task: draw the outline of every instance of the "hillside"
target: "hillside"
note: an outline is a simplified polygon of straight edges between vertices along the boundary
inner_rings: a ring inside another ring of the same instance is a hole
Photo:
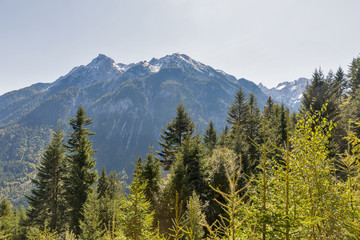
[[[267,97],[257,85],[245,79],[238,79],[230,75],[199,62],[183,54],[176,53],[159,59],[154,59],[133,64],[126,64],[116,63],[113,59],[101,54],[86,65],[76,67],[69,72],[52,83],[38,83],[26,88],[10,92],[0,96],[0,118],[1,130],[0,141],[7,144],[0,144],[0,167],[2,171],[0,175],[0,188],[9,190],[1,191],[2,195],[13,194],[7,197],[13,200],[17,199],[17,192],[21,192],[25,188],[33,174],[44,148],[49,140],[51,130],[59,124],[66,132],[69,128],[68,121],[74,114],[80,103],[87,109],[88,116],[94,119],[94,124],[89,129],[97,134],[92,137],[95,149],[102,149],[96,153],[97,169],[106,165],[107,169],[119,171],[124,169],[128,172],[132,170],[137,151],[142,155],[147,154],[150,144],[158,148],[157,140],[162,128],[173,118],[177,104],[182,101],[197,125],[199,131],[203,131],[211,118],[218,130],[222,129],[225,125],[226,113],[236,91],[241,86],[247,95],[251,92],[255,94],[260,107],[264,105]]]

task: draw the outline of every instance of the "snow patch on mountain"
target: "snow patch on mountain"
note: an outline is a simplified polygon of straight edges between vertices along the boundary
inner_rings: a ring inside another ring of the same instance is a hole
[[[275,101],[279,103],[283,103],[293,112],[298,111],[299,108],[301,104],[302,96],[303,98],[303,93],[306,89],[306,87],[310,82],[310,80],[306,78],[300,78],[296,80],[291,82],[286,82],[280,83],[275,87],[269,89],[261,83],[257,85],[265,94],[272,97]]]

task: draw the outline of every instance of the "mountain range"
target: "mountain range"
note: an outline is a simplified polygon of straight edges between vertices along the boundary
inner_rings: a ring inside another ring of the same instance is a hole
[[[284,103],[289,110],[293,112],[295,112],[299,109],[303,95],[303,93],[306,88],[306,87],[310,82],[310,80],[306,78],[300,78],[296,80],[291,82],[284,82],[280,83],[275,87],[269,89],[261,83],[257,85],[263,92],[265,94],[272,97],[276,102],[280,103]]]
[[[89,64],[75,67],[67,74],[50,83],[38,83],[25,88],[7,93],[0,97],[0,200],[4,195],[15,202],[20,199],[19,193],[27,189],[42,154],[51,136],[51,130],[59,124],[65,132],[69,132],[68,120],[74,116],[80,103],[87,111],[87,115],[95,120],[89,129],[97,134],[92,137],[94,148],[98,150],[96,154],[98,169],[105,165],[108,170],[124,171],[131,172],[138,152],[141,157],[149,151],[149,146],[153,145],[157,150],[161,130],[174,117],[176,107],[180,101],[183,102],[197,126],[199,132],[203,132],[209,121],[213,120],[215,126],[219,131],[225,126],[228,108],[240,86],[248,97],[251,92],[255,93],[260,109],[270,95],[277,101],[283,103],[294,111],[299,105],[299,100],[308,80],[304,79],[280,84],[275,88],[268,89],[261,84],[257,85],[243,78],[237,79],[233,76],[197,61],[184,54],[175,53],[161,58],[129,64],[117,63],[112,59],[102,54],[93,59]]]

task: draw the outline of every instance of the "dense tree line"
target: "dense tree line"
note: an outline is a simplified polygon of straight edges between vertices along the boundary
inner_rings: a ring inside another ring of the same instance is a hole
[[[107,174],[104,167],[99,178],[95,169],[94,152],[89,136],[93,135],[87,128],[93,121],[86,116],[85,110],[80,106],[75,118],[70,119],[72,130],[66,143],[60,127],[54,132],[51,143],[47,148],[40,163],[31,196],[27,196],[29,207],[13,208],[7,198],[0,202],[0,239],[246,239],[360,239],[359,207],[360,195],[359,186],[360,172],[360,107],[360,57],[352,59],[347,75],[340,67],[335,73],[331,71],[325,76],[321,69],[316,69],[311,83],[307,86],[299,114],[290,115],[283,104],[276,103],[269,97],[263,111],[258,108],[254,94],[246,97],[242,89],[238,90],[228,111],[227,124],[219,135],[211,120],[202,137],[183,104],[179,103],[174,117],[161,132],[160,151],[153,153],[153,146],[145,157],[138,156],[132,181],[127,187],[115,172]]]

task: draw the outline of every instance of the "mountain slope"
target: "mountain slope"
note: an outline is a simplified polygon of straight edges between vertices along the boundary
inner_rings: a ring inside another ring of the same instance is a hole
[[[89,117],[94,119],[94,124],[90,126],[90,130],[97,133],[92,138],[94,146],[98,150],[96,154],[98,169],[105,165],[107,169],[119,171],[123,169],[131,172],[138,150],[140,155],[144,155],[149,149],[150,144],[158,148],[157,141],[162,128],[174,117],[177,104],[182,101],[201,132],[212,118],[216,128],[221,129],[225,126],[226,113],[236,91],[241,86],[247,95],[254,91],[261,108],[268,97],[255,84],[245,79],[238,80],[234,77],[197,61],[183,54],[176,53],[159,59],[154,59],[133,64],[116,63],[110,58],[101,54],[87,65],[76,67],[67,74],[49,84],[35,84],[29,87],[0,96],[0,141],[17,141],[5,149],[0,143],[0,166],[3,170],[0,174],[0,188],[6,188],[9,182],[17,181],[22,190],[34,173],[35,165],[39,160],[43,150],[50,138],[50,130],[60,124],[65,132],[69,130],[68,122],[69,118],[74,116],[77,109],[80,104],[84,106]],[[14,168],[9,168],[10,164],[17,169],[21,169],[22,175],[9,179]],[[29,151],[25,151],[23,157],[18,154],[21,149],[33,149]],[[32,141],[23,142],[23,139],[28,139],[33,136]],[[0,191],[2,196],[11,191]],[[14,201],[18,196],[9,196]],[[10,136],[19,136],[14,139]]]
[[[300,78],[296,80],[291,82],[284,82],[280,83],[275,87],[270,89],[266,87],[260,83],[258,86],[265,94],[272,97],[275,101],[279,103],[283,103],[289,108],[291,112],[297,112],[301,104],[301,100],[303,96],[303,92],[306,90],[306,86],[312,81],[306,78]]]

